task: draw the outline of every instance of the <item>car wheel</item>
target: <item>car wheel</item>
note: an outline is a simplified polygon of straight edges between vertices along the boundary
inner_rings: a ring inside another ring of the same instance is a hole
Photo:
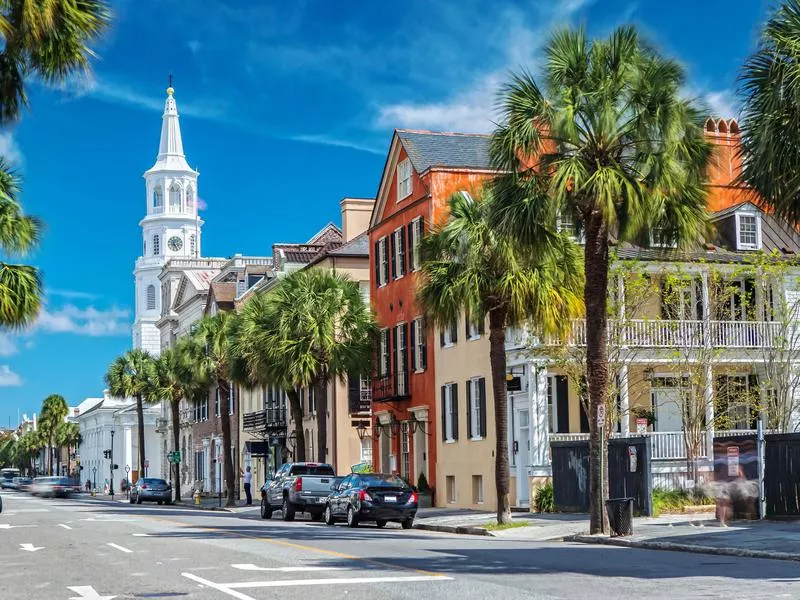
[[[261,509],[260,511],[262,519],[271,519],[272,515],[272,506],[268,503],[266,499],[261,499]]]
[[[335,525],[335,519],[334,519],[330,504],[327,504],[324,513],[324,520],[327,525]]]
[[[289,498],[284,498],[282,506],[282,517],[284,521],[293,521],[295,517],[295,511],[288,499]]]
[[[352,506],[349,505],[347,515],[347,523],[349,527],[354,528],[358,527],[359,522],[354,510]]]
[[[377,519],[376,524],[378,528],[383,528],[386,526],[387,522],[386,520],[378,520]]]
[[[401,522],[401,525],[403,529],[410,529],[413,527],[413,523],[414,519],[412,518],[407,518]]]

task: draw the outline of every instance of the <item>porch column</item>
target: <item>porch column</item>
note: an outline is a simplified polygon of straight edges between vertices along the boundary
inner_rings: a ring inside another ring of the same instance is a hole
[[[547,402],[547,368],[544,364],[530,363],[529,388],[531,392],[531,412],[532,419],[530,431],[531,448],[529,458],[533,466],[549,465],[549,430],[548,426],[549,418]],[[520,453],[528,451],[526,449],[520,448]]]
[[[623,436],[627,437],[630,433],[629,392],[628,372],[628,368],[627,364],[623,364],[620,368],[619,372],[620,413],[621,431]]]
[[[713,372],[711,364],[706,364],[705,369],[704,393],[705,409],[706,433],[706,455],[709,459],[713,459],[714,418],[715,420],[713,397]]]

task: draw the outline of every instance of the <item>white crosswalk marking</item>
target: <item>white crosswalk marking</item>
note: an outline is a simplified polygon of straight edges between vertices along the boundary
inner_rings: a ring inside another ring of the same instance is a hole
[[[133,553],[133,551],[129,549],[114,543],[107,543],[107,545],[122,552],[129,553]]]
[[[241,582],[217,584],[225,588],[232,589],[240,589],[270,587],[318,586],[323,585],[348,584],[391,583],[407,582],[438,581],[451,581],[451,577],[440,575],[420,575],[418,576],[389,576],[367,577],[336,578],[318,579],[288,580],[281,580],[246,582]]]

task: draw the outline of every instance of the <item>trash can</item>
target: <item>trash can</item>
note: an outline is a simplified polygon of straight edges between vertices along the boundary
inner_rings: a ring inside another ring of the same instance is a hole
[[[610,527],[612,537],[633,535],[633,530],[632,526],[634,498],[615,498],[606,501],[606,506]]]

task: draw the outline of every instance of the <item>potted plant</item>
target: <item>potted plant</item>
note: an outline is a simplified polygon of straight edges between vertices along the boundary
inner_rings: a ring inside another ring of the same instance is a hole
[[[419,475],[416,488],[418,493],[418,508],[429,508],[433,506],[433,494],[424,472]]]

